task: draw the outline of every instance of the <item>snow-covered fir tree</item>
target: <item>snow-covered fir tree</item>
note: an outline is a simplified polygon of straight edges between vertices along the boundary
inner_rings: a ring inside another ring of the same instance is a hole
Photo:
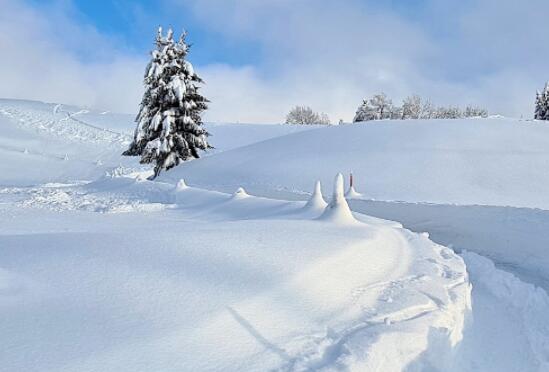
[[[543,92],[537,92],[536,97],[536,101],[535,114],[534,118],[537,120],[549,120],[549,81],[545,86]]]
[[[160,26],[156,39],[156,49],[151,54],[152,58],[146,69],[144,80],[145,90],[136,120],[137,124],[133,141],[123,155],[134,156],[141,156],[140,162],[144,164],[155,163],[153,178],[157,177],[162,170],[168,170],[186,160],[199,157],[199,150],[205,150],[211,147],[207,141],[208,133],[203,127],[201,116],[202,112],[207,109],[208,100],[199,93],[199,85],[204,82],[195,72],[191,63],[186,60],[189,50],[189,46],[186,42],[186,32],[182,33],[178,41],[174,41],[174,34],[170,28],[165,36]]]

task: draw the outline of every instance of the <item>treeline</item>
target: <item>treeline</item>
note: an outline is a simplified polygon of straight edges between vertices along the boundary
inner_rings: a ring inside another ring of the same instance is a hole
[[[384,93],[374,95],[370,98],[364,99],[358,108],[352,122],[357,122],[392,119],[397,120],[420,119],[450,119],[473,118],[486,118],[488,115],[488,111],[480,107],[469,105],[464,108],[457,106],[434,106],[429,99],[424,99],[417,95],[409,96],[405,98],[400,106],[394,105],[391,99]],[[303,124],[307,125],[318,124],[328,125],[332,123],[326,113],[317,113],[307,106],[294,106],[287,115],[285,120],[286,124]],[[549,118],[549,89],[545,95],[538,95],[545,97],[543,113]]]
[[[486,109],[469,105],[463,109],[457,106],[434,106],[429,99],[423,99],[417,95],[406,97],[403,101],[401,106],[397,106],[393,104],[391,99],[387,97],[384,93],[379,93],[368,99],[364,99],[362,103],[358,108],[354,117],[353,122],[391,119],[396,120],[419,119],[457,119],[464,118],[487,117],[488,113]]]

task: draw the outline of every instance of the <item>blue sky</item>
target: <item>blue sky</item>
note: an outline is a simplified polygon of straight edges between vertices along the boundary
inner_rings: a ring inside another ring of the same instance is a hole
[[[233,42],[218,31],[212,31],[205,22],[196,19],[193,14],[192,8],[186,5],[186,1],[182,1],[174,7],[173,3],[154,0],[118,0],[106,1],[74,0],[65,4],[70,4],[71,15],[77,21],[93,25],[100,32],[118,39],[125,44],[121,48],[126,48],[135,53],[142,53],[150,49],[153,41],[154,31],[158,25],[170,26],[177,30],[186,29],[191,31],[190,40],[201,47],[193,51],[193,58],[197,64],[225,63],[236,65],[257,63],[261,57],[261,47],[251,39],[240,40]],[[367,2],[375,8],[380,9],[389,9],[405,17],[411,21],[422,22],[427,0],[389,0],[378,2]],[[60,2],[56,0],[29,0],[29,3],[38,8],[46,9]]]
[[[2,0],[2,11],[0,15],[0,46],[7,57],[0,60],[0,96],[61,102],[126,112],[136,112],[142,93],[142,77],[157,25],[171,26],[177,31],[187,28],[193,48],[189,58],[206,82],[204,92],[212,102],[206,119],[216,121],[277,122],[283,120],[286,112],[294,105],[310,105],[314,110],[327,112],[333,120],[350,120],[362,98],[384,91],[398,103],[407,95],[416,93],[429,98],[437,105],[459,105],[474,104],[484,106],[491,112],[512,116],[531,117],[535,90],[541,88],[549,77],[549,48],[544,48],[549,25],[545,18],[549,11],[547,0],[445,0],[146,0],[139,1],[119,0]]]
[[[200,46],[193,51],[193,59],[197,64],[225,63],[233,65],[256,63],[260,53],[259,48],[252,41],[233,43],[218,32],[211,32],[203,22],[199,22],[194,18],[190,9],[186,9],[184,2],[177,6],[160,1],[146,0],[135,1],[129,0],[98,1],[82,0],[72,0],[69,7],[71,16],[79,22],[90,24],[103,34],[116,39],[121,43],[120,48],[136,54],[148,52],[153,46],[155,31],[158,26],[171,27],[178,31],[185,28],[190,32],[189,41]],[[28,2],[45,10],[60,2],[56,0],[33,0]]]

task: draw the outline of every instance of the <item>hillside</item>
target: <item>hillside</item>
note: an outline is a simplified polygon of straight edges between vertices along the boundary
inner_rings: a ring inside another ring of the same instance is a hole
[[[541,186],[545,173],[530,171],[532,162],[541,167],[548,158],[544,150],[546,125],[498,118],[493,120],[383,122],[320,128],[278,125],[208,124],[216,149],[163,175],[159,180],[146,181],[151,167],[139,165],[137,159],[119,156],[131,135],[132,115],[88,111],[77,107],[26,101],[0,100],[0,234],[0,333],[2,370],[11,371],[92,371],[270,370],[494,371],[544,371],[548,369],[549,297],[539,286],[549,282],[544,226],[549,226],[547,211],[501,205],[546,205]],[[353,170],[359,193],[344,199],[342,179],[335,174]],[[503,158],[507,168],[492,162]],[[324,182],[313,189],[317,178]]]
[[[326,184],[336,172],[353,172],[357,188],[366,198],[378,200],[470,205],[472,204],[540,208],[549,209],[549,195],[546,191],[549,179],[549,123],[503,119],[466,119],[462,120],[423,120],[368,122],[360,124],[321,128],[310,132],[295,133],[188,163],[165,175],[165,179],[175,180],[182,177],[194,184],[207,187],[220,185],[229,189],[241,184],[254,192],[268,195],[272,192],[300,193],[309,190],[310,179],[319,178]]]

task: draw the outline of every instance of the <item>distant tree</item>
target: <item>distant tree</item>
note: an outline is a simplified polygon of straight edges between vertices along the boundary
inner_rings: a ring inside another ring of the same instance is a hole
[[[440,119],[445,119],[449,118],[449,111],[448,107],[440,106],[438,106],[435,110],[433,117],[433,118]]]
[[[358,108],[354,118],[354,122],[374,120],[393,119],[457,119],[465,117],[480,117],[484,118],[488,116],[487,110],[476,106],[468,106],[463,110],[457,106],[440,106],[435,108],[429,99],[423,100],[420,96],[416,95],[409,96],[404,99],[401,107],[393,105],[391,100],[385,94],[381,93],[369,99],[365,99]],[[538,95],[538,101],[543,99],[539,97],[547,97],[545,102],[549,102],[549,84],[544,94]],[[549,107],[546,111],[549,121]]]
[[[360,122],[367,121],[376,120],[377,118],[376,110],[371,106],[369,100],[367,99],[366,98],[358,108],[356,112],[354,117],[353,122]]]
[[[432,119],[435,115],[435,109],[432,103],[429,99],[428,99],[423,102],[423,103],[421,108],[420,119]]]
[[[370,104],[373,108],[376,114],[377,120],[382,120],[391,118],[391,113],[393,108],[392,104],[392,100],[387,97],[385,93],[381,93],[373,96],[370,100]]]
[[[488,114],[487,110],[479,107],[468,105],[463,113],[464,117],[469,118],[485,118],[489,115]]]
[[[310,107],[306,106],[296,106],[290,110],[286,117],[286,124],[298,124],[305,125],[318,124],[322,124],[326,125],[330,124],[330,120],[327,114],[323,113],[317,113],[313,111]]]
[[[136,119],[137,123],[133,141],[123,155],[132,156],[141,156],[141,163],[155,163],[153,178],[157,177],[162,170],[168,170],[186,160],[199,157],[198,151],[211,148],[207,141],[208,133],[203,127],[201,113],[206,110],[208,100],[200,94],[198,85],[204,81],[195,73],[192,65],[186,59],[189,47],[185,40],[186,33],[182,33],[177,43],[173,38],[173,32],[170,28],[165,37],[162,32],[162,28],[159,28],[156,40],[156,50],[153,51],[151,60],[147,67],[144,80],[145,90],[138,115]]]
[[[362,104],[358,108],[354,118],[352,122],[357,122],[374,120],[378,120],[391,119],[393,115],[393,108],[392,101],[387,97],[385,93],[381,93],[373,96],[372,98],[363,100]]]
[[[537,120],[544,120],[546,112],[547,107],[546,102],[544,102],[543,96],[538,90],[536,93],[535,110],[534,115],[534,119]]]
[[[538,120],[549,120],[549,82],[547,82],[544,89],[540,94],[539,90],[536,95],[536,101],[535,114],[534,118]]]
[[[463,118],[463,114],[461,109],[459,107],[455,106],[451,106],[447,108],[447,118],[450,119],[458,119]]]
[[[403,102],[402,109],[402,119],[419,119],[422,113],[422,101],[420,96],[416,95],[412,95],[405,98]]]
[[[319,124],[327,125],[331,125],[332,124],[330,119],[328,115],[327,114],[322,112],[321,114],[320,112],[320,120]]]
[[[403,108],[398,106],[391,106],[390,113],[390,119],[397,120],[401,120],[403,117]]]

